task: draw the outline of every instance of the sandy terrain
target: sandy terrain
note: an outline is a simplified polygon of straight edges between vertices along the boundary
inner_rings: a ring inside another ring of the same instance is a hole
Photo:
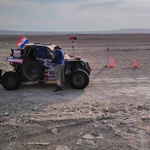
[[[68,84],[65,88],[65,90],[54,93],[55,84],[48,83],[42,86],[35,83],[22,84],[21,88],[19,90],[11,91],[7,91],[0,84],[0,150],[149,150],[150,148],[150,34],[135,34],[115,35],[76,35],[77,39],[76,43],[78,47],[76,54],[82,53],[81,54],[89,63],[92,69],[89,86],[83,90],[78,90],[72,89]],[[9,54],[11,48],[16,48],[15,44],[21,36],[0,36],[0,69],[7,71],[12,69],[10,65],[4,61]],[[71,49],[68,50],[70,43],[69,39],[70,35],[54,35],[50,36],[26,36],[32,42],[51,43],[60,45],[67,53],[72,53]],[[110,49],[109,62],[113,59],[115,64],[115,68],[105,68],[106,62],[107,46]],[[139,68],[133,69],[135,57],[137,59]]]

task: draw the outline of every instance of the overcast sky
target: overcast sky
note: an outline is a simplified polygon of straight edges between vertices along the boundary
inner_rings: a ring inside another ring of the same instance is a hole
[[[109,30],[127,28],[150,28],[150,0],[0,0],[0,30],[12,30],[35,31],[86,31],[105,30]]]

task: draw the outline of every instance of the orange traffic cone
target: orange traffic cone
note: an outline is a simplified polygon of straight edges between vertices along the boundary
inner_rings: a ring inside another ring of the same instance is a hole
[[[112,58],[110,65],[110,68],[115,68],[114,61]]]
[[[134,61],[134,68],[138,68],[138,60],[136,58]]]

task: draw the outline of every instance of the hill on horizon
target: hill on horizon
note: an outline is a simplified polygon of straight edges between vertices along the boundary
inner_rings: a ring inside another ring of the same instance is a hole
[[[135,33],[135,34],[137,33],[146,34],[150,33],[150,29],[142,28],[129,28],[131,29],[126,29],[110,30],[101,30],[97,31],[99,30],[95,31],[97,30],[93,31],[23,31],[7,30],[0,30],[0,35],[50,35],[54,34],[52,35],[59,34],[130,34]]]

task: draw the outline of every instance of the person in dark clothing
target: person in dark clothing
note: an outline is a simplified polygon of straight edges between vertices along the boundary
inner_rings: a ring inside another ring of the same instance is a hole
[[[55,46],[54,49],[55,49],[55,53],[54,57],[51,62],[51,63],[55,63],[55,70],[54,74],[56,79],[57,85],[56,90],[55,88],[54,92],[61,91],[63,91],[64,74],[64,68],[65,64],[64,57],[64,53],[62,49],[58,46]]]

